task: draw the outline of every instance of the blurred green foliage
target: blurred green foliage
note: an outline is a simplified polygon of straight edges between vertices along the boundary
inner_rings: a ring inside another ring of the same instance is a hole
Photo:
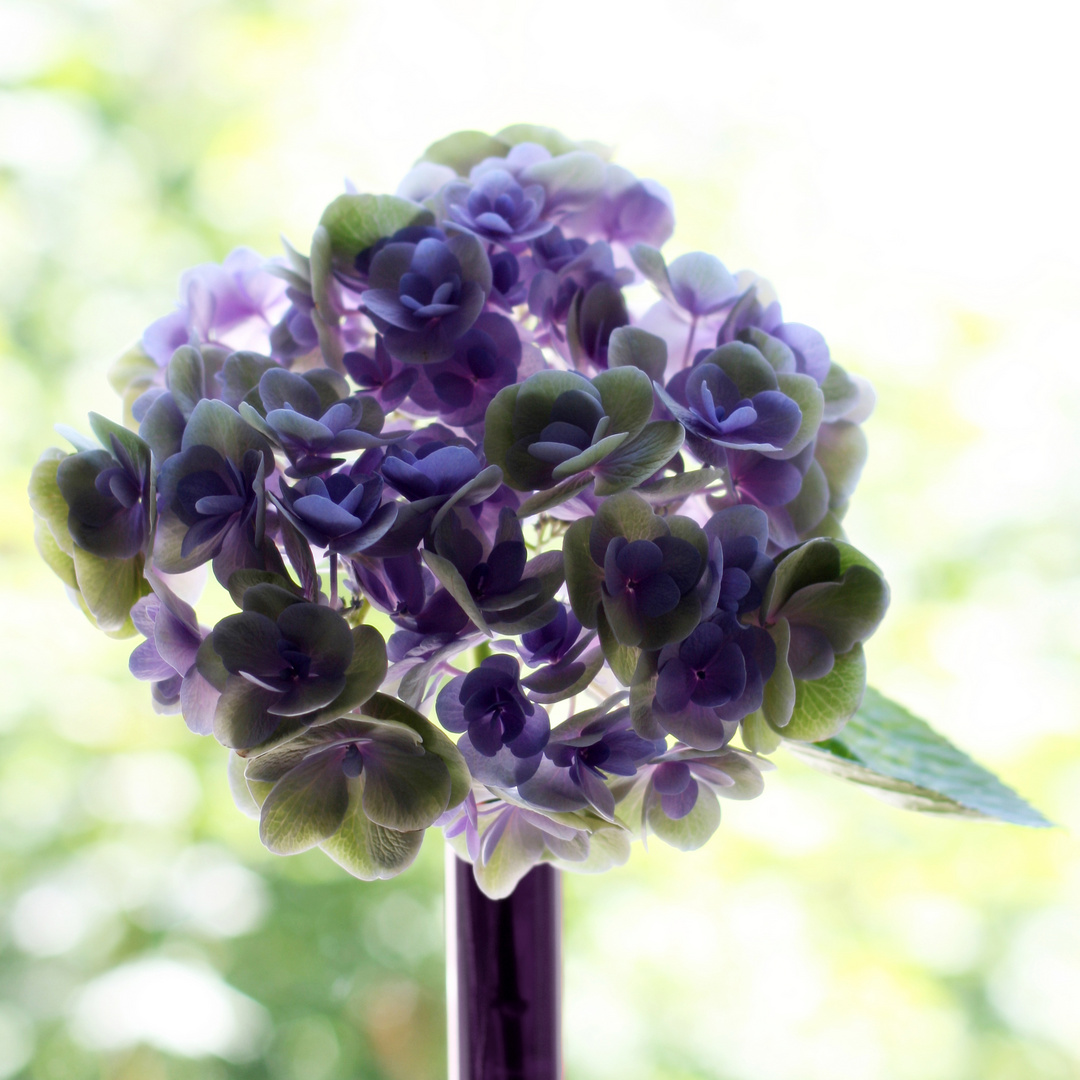
[[[127,643],[104,640],[80,617],[34,552],[24,483],[56,420],[79,425],[88,408],[118,414],[104,377],[109,361],[172,303],[179,270],[243,243],[269,253],[280,230],[301,245],[346,171],[364,188],[389,191],[420,149],[447,131],[531,119],[615,142],[629,167],[671,185],[681,217],[675,248],[703,247],[771,274],[791,315],[819,325],[844,366],[874,380],[881,405],[868,430],[872,459],[849,520],[852,537],[884,567],[894,587],[894,609],[869,650],[871,681],[928,718],[1063,825],[1080,826],[1080,743],[1077,715],[1080,490],[1072,478],[1080,387],[1062,359],[1075,346],[1077,269],[1014,244],[991,270],[960,260],[946,227],[964,214],[915,189],[926,261],[916,266],[878,206],[879,236],[828,182],[839,159],[889,197],[888,170],[875,165],[873,134],[854,158],[845,117],[811,128],[763,89],[689,107],[675,88],[619,100],[599,73],[559,66],[540,116],[514,56],[522,26],[555,28],[571,8],[529,4],[512,19],[496,5],[407,16],[375,4],[102,0],[5,0],[0,8],[0,448],[4,684],[0,728],[0,1078],[419,1080],[444,1076],[441,850],[433,835],[412,871],[389,883],[359,884],[317,853],[281,860],[267,854],[228,796],[222,749],[150,710],[148,689],[126,674]],[[567,1074],[575,1080],[1000,1080],[1080,1078],[1080,850],[1066,829],[1043,833],[908,816],[782,756],[761,800],[727,807],[720,833],[704,851],[685,856],[656,844],[618,872],[566,881]],[[730,55],[759,55],[755,26],[685,0],[669,14]],[[798,66],[806,30],[782,4],[767,34],[772,72]],[[472,44],[493,66],[455,73],[455,94],[439,87],[447,49]],[[585,21],[579,40],[610,32],[626,61],[647,49],[634,30]],[[666,56],[680,39],[658,25],[651,48]],[[904,101],[920,117],[937,108],[930,92]],[[1054,390],[1031,409],[1018,397],[1037,385]],[[426,24],[430,44],[416,43],[413,22]],[[888,105],[884,81],[865,90]]]

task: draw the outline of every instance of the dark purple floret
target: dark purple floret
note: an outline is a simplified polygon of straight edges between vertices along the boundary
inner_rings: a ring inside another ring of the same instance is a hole
[[[342,464],[344,460],[336,455],[370,447],[380,441],[374,433],[382,427],[382,411],[371,398],[352,395],[327,402],[311,380],[323,372],[311,372],[307,378],[276,367],[265,372],[259,382],[259,396],[266,413],[264,420],[267,431],[283,449],[292,463],[286,472],[292,477],[301,477],[323,472]],[[348,390],[342,378],[333,372],[335,380],[340,382],[339,394]]]
[[[481,315],[474,326],[457,342],[454,353],[447,361],[423,366],[420,378],[411,391],[410,399],[426,412],[439,414],[446,423],[462,428],[482,420],[488,405],[498,391],[516,381],[522,354],[521,342],[514,324],[504,316],[489,312]]]
[[[387,412],[397,408],[408,395],[419,375],[419,368],[414,365],[404,364],[390,356],[382,336],[377,336],[373,357],[358,351],[347,352],[342,359],[347,372],[361,389],[371,393]]]
[[[759,330],[781,341],[794,355],[797,372],[812,376],[820,386],[827,376],[831,361],[829,348],[823,336],[813,328],[799,323],[787,323],[783,321],[780,303],[774,301],[764,306],[757,297],[755,289],[751,288],[736,303],[721,326],[717,336],[717,347],[733,341],[752,342],[751,330]]]
[[[354,643],[350,628],[343,616],[330,608],[311,603],[295,602],[295,597],[284,594],[289,603],[274,619],[257,610],[247,610],[220,620],[212,632],[213,648],[229,675],[217,707],[218,737],[236,749],[257,745],[274,732],[283,717],[303,717],[331,703],[346,686],[345,674],[353,654]],[[276,589],[272,586],[257,586],[265,591]]]
[[[56,479],[59,490],[68,506],[68,530],[77,546],[94,555],[110,559],[128,559],[145,549],[149,535],[149,453],[144,463],[136,462],[115,435],[110,435],[111,452],[103,449],[80,451],[63,459],[58,466]]]
[[[369,279],[372,286],[361,294],[363,308],[384,337],[388,352],[403,362],[431,363],[447,359],[453,352],[454,344],[473,324],[483,308],[487,286],[470,278],[454,249],[463,250],[464,236],[450,242],[428,237],[415,244],[398,242],[388,244],[372,258]],[[484,274],[491,271],[481,250],[478,256],[484,259]],[[474,237],[468,243],[480,247]]]
[[[590,446],[597,427],[604,414],[603,407],[599,400],[583,390],[571,389],[561,393],[552,405],[548,423],[540,432],[538,437],[527,446],[527,453],[539,461],[554,466],[575,457]]]
[[[168,573],[184,572],[211,559],[215,559],[215,575],[226,583],[233,570],[245,567],[261,567],[258,551],[263,541],[265,457],[256,450],[246,450],[239,466],[208,445],[196,444],[170,458],[164,463],[158,478],[158,500],[163,516],[155,545],[154,560],[159,569]],[[178,551],[173,533],[181,534]]]
[[[486,172],[473,183],[462,181],[450,183],[444,191],[443,197],[449,217],[458,225],[484,239],[505,245],[519,244],[541,235],[550,229],[551,223],[541,217],[545,201],[544,188],[538,184],[523,186],[507,171],[496,168]]]
[[[197,654],[206,634],[199,626],[193,609],[155,580],[154,588],[159,591],[140,599],[132,608],[131,616],[136,628],[147,638],[130,654],[129,669],[136,678],[150,682],[154,710],[167,713],[180,710],[189,729],[199,734],[211,734],[215,707],[219,694],[196,669]]]
[[[395,503],[382,504],[383,482],[380,476],[363,473],[338,471],[326,477],[311,477],[291,487],[282,483],[279,497],[273,501],[305,538],[315,545],[342,554],[354,554],[369,547],[382,537],[394,523],[398,509]]]
[[[473,451],[461,446],[447,446],[436,439],[420,446],[415,453],[401,447],[391,447],[382,465],[382,474],[387,483],[411,501],[444,496],[448,498],[480,473],[482,466]]]
[[[764,685],[775,668],[775,646],[767,632],[757,627],[743,626],[733,614],[720,610],[700,625],[682,642],[667,646],[660,652],[657,663],[658,674],[653,714],[663,728],[690,746],[709,751],[723,746],[733,734],[738,721],[761,706]]]
[[[622,598],[634,622],[643,624],[646,620],[658,618],[674,610],[682,598],[698,583],[704,567],[701,554],[693,544],[674,536],[662,536],[654,540],[627,540],[623,537],[615,537],[607,545],[604,564],[604,590],[611,598]]]
[[[717,364],[703,363],[691,369],[681,387],[686,407],[657,383],[657,392],[672,415],[686,428],[692,449],[711,464],[722,464],[724,459],[721,448],[752,446],[756,449],[780,450],[791,441],[799,429],[802,418],[800,407],[781,391],[764,390],[748,398],[742,398],[734,381]]]
[[[666,816],[673,820],[678,820],[688,815],[696,804],[698,796],[698,783],[692,773],[688,764],[678,761],[666,761],[656,766],[651,777],[653,789],[660,797],[661,806]]]
[[[496,251],[492,249],[488,254],[492,273],[492,287],[489,300],[508,311],[525,301],[527,296],[526,284],[521,278],[521,268],[517,258],[511,251]]]
[[[319,337],[313,318],[315,302],[311,295],[291,286],[286,291],[290,304],[279,322],[275,325],[270,334],[271,355],[290,367],[295,359],[310,352],[319,345]]]
[[[609,340],[613,331],[630,323],[629,314],[620,286],[611,281],[601,281],[581,291],[571,306],[574,331],[580,353],[599,368],[606,369]]]
[[[554,730],[544,753],[545,760],[534,777],[520,786],[519,793],[525,800],[537,806],[556,811],[574,810],[590,806],[607,819],[614,820],[614,797],[605,782],[608,775],[633,776],[640,765],[665,751],[665,741],[643,739],[632,730],[629,709],[624,707],[580,725],[571,719]]]
[[[531,246],[533,261],[538,269],[559,273],[567,267],[589,247],[588,242],[581,238],[566,238],[559,227],[555,226],[545,234],[537,238]]]
[[[459,745],[474,777],[484,783],[502,787],[512,787],[535,774],[549,737],[550,727],[546,711],[529,700],[519,686],[520,669],[517,660],[505,655],[487,657],[477,668],[451,680],[440,692],[436,702],[436,710],[440,721],[448,731],[465,734]]]
[[[578,619],[560,603],[558,611],[552,620],[539,629],[524,633],[521,638],[521,652],[527,663],[532,665],[554,663],[562,659],[572,648],[580,635],[582,627]]]
[[[391,243],[404,243],[417,244],[425,239],[446,240],[446,234],[436,226],[413,225],[404,227],[388,237],[382,237],[369,247],[358,253],[354,261],[355,268],[362,276],[367,277],[374,257]]]

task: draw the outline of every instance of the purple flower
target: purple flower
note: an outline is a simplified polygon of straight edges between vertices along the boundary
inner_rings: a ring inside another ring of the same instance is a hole
[[[704,569],[704,562],[698,549],[689,541],[673,536],[660,536],[653,540],[628,540],[624,537],[613,537],[605,550],[603,588],[605,596],[605,606],[621,640],[626,635],[620,632],[624,624],[643,633],[647,622],[657,619],[673,611],[698,582]]]
[[[369,279],[371,287],[361,295],[363,307],[385,340],[388,353],[404,362],[433,363],[448,359],[453,354],[457,340],[473,325],[483,308],[490,285],[490,265],[476,237],[461,235],[446,241],[428,237],[416,243],[396,242],[386,245],[371,261]]]
[[[383,441],[377,435],[383,424],[383,412],[372,398],[348,394],[348,387],[343,377],[329,369],[317,369],[299,375],[275,366],[264,373],[259,382],[258,391],[265,417],[245,402],[239,408],[245,419],[283,449],[291,463],[286,473],[294,478],[325,472],[343,463],[344,459],[332,456],[378,445]]]
[[[554,618],[538,629],[524,633],[518,650],[525,662],[533,666],[558,662],[571,651],[581,633],[582,627],[578,620],[564,605],[560,604]]]
[[[471,790],[465,800],[454,809],[444,812],[433,824],[444,829],[444,835],[448,841],[464,833],[466,839],[466,846],[469,857],[474,862],[480,859],[479,814],[475,794]]]
[[[258,450],[247,450],[238,464],[224,457],[211,446],[196,443],[165,461],[158,478],[158,493],[161,515],[154,548],[154,564],[164,573],[182,573],[213,559],[215,575],[225,583],[233,571],[244,567],[263,568],[263,562],[258,553],[263,543],[265,504],[265,457]]]
[[[445,362],[423,366],[419,380],[411,390],[410,399],[424,411],[440,415],[445,423],[458,427],[464,427],[482,421],[487,406],[498,391],[516,381],[522,354],[522,345],[514,324],[502,315],[486,313],[479,316],[476,323],[457,343],[453,355]]]
[[[791,459],[775,460],[755,451],[727,450],[727,464],[735,492],[741,502],[761,508],[767,515],[769,526],[768,554],[773,555],[797,543],[802,539],[787,507],[800,493],[804,478],[814,462],[814,444],[811,443]]]
[[[221,265],[203,264],[187,271],[180,280],[180,309],[156,321],[143,333],[142,346],[161,367],[167,363],[175,349],[182,345],[209,343],[232,349],[248,349],[264,353],[269,351],[269,334],[286,306],[286,283],[266,269],[266,260],[255,251],[242,247],[231,252]]]
[[[391,447],[382,465],[382,474],[387,483],[411,501],[425,500],[437,497],[449,498],[480,473],[482,466],[475,453],[463,446],[447,446],[437,439],[421,445],[415,453],[402,447]]]
[[[639,783],[644,780],[641,802],[641,830],[650,829],[667,842],[685,851],[701,847],[719,824],[720,812],[717,797],[740,800],[753,799],[763,791],[762,769],[770,764],[744,752],[729,748],[704,754],[678,743],[654,763],[645,766],[639,775]],[[685,818],[697,810],[695,826],[689,831],[672,831],[668,824]]]
[[[664,729],[688,745],[703,750],[712,750],[724,746],[737,729],[737,722],[761,705],[764,685],[775,667],[775,647],[769,634],[760,628],[743,626],[734,615],[721,610],[699,625],[681,642],[663,647],[657,659],[657,678],[653,716]]]
[[[605,783],[608,775],[633,776],[640,764],[664,752],[665,741],[643,739],[632,730],[629,709],[624,707],[605,713],[602,706],[565,722],[553,729],[540,767],[532,778],[519,786],[519,794],[529,803],[552,811],[571,811],[590,806],[605,819],[614,820],[615,797]]]
[[[464,734],[458,745],[474,778],[490,786],[510,788],[526,780],[536,772],[550,733],[550,725],[546,711],[533,703],[524,695],[519,684],[520,669],[516,659],[500,655],[486,658],[478,667],[451,680],[440,692],[436,702],[436,709],[440,722],[448,731]]]
[[[802,418],[801,410],[793,400],[779,390],[764,390],[744,398],[733,379],[715,363],[701,363],[690,370],[683,386],[686,406],[681,405],[670,393],[657,383],[656,390],[667,409],[686,429],[689,444],[700,459],[710,464],[723,464],[726,457],[722,449],[728,447],[761,450],[780,450],[789,443],[799,430]]]
[[[219,620],[212,632],[213,649],[227,674],[215,714],[215,732],[225,745],[237,748],[254,747],[274,734],[284,718],[303,717],[331,703],[346,687],[346,676],[355,646],[349,625],[341,614],[326,607],[302,601],[274,585],[250,587],[244,597],[249,609]],[[277,612],[276,619],[255,609],[257,605]],[[262,604],[271,597],[273,606]]]
[[[517,258],[512,252],[504,250],[500,251],[489,252],[492,275],[492,286],[489,301],[508,311],[525,301],[527,296],[526,284],[521,279],[521,269]]]
[[[780,304],[775,300],[763,304],[758,294],[760,285],[756,284],[742,295],[731,309],[717,333],[716,343],[718,347],[733,341],[743,341],[756,344],[753,330],[761,331],[782,343],[793,353],[795,371],[812,376],[819,385],[825,381],[831,362],[829,348],[822,335],[811,327],[798,323],[787,323],[783,321]]]
[[[396,243],[406,243],[416,245],[427,239],[442,241],[447,239],[446,234],[437,226],[411,225],[398,230],[389,237],[381,237],[372,245],[358,253],[354,261],[355,270],[366,280],[369,276],[373,260],[388,245]]]
[[[110,450],[82,450],[64,457],[57,468],[56,483],[68,509],[67,526],[73,541],[82,549],[101,558],[128,560],[143,551],[149,538],[150,455],[145,445],[139,444],[140,454],[134,456],[113,432],[109,434]]]
[[[629,247],[637,243],[644,243],[659,248],[669,239],[674,229],[674,218],[671,196],[667,190],[653,180],[639,180],[623,167],[610,163],[605,166],[604,189],[587,207],[563,220],[563,227],[571,235],[603,240]]]
[[[342,359],[346,370],[360,388],[371,393],[385,410],[389,412],[397,408],[408,395],[419,375],[419,367],[404,364],[390,356],[382,336],[376,336],[374,356],[357,351],[347,352]]]
[[[766,554],[769,532],[767,515],[756,506],[727,507],[715,514],[703,527],[716,554],[710,561],[718,573],[715,608],[708,604],[705,608],[706,615],[717,609],[739,617],[760,608],[766,587],[775,567],[772,559]]]
[[[198,650],[207,634],[199,625],[193,609],[173,593],[159,579],[152,582],[156,592],[140,599],[132,608],[131,617],[137,628],[147,638],[131,654],[128,667],[136,678],[150,682],[154,711],[168,713],[180,710],[189,729],[203,735],[212,733],[214,713],[219,693],[195,668]]]
[[[269,340],[271,354],[289,367],[298,358],[314,350],[319,345],[319,336],[313,317],[315,310],[315,302],[312,296],[291,285],[285,292],[290,304],[279,321],[272,329]]]
[[[551,228],[551,222],[541,217],[545,202],[545,190],[539,183],[523,186],[510,172],[496,168],[486,172],[474,182],[460,181],[452,182],[443,189],[442,200],[449,220],[486,240],[506,245],[520,244],[541,235]]]
[[[338,471],[325,478],[313,477],[301,481],[293,487],[281,484],[280,497],[271,496],[279,509],[311,544],[342,554],[354,554],[371,546],[387,532],[396,519],[398,508],[395,503],[382,504],[383,481],[379,476],[363,473]]]

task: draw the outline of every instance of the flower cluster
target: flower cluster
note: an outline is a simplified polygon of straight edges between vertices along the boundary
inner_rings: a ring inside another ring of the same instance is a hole
[[[719,825],[719,798],[754,798],[780,741],[818,742],[836,734],[858,708],[866,681],[862,645],[884,616],[889,592],[878,568],[844,540],[841,523],[866,455],[861,425],[873,401],[868,387],[835,364],[820,333],[784,317],[766,282],[698,251],[667,261],[661,250],[675,226],[666,190],[609,162],[605,149],[522,124],[493,135],[463,131],[431,146],[394,195],[341,194],[326,209],[307,252],[266,260],[245,249],[184,275],[178,309],[152,324],[115,368],[126,424],[90,414],[93,438],[70,432],[74,451],[47,450],[30,481],[40,552],[90,619],[112,637],[142,634],[130,670],[151,684],[152,704],[229,747],[232,790],[275,853],[319,847],[359,878],[391,877],[413,861],[427,827],[441,825],[491,896],[505,895],[536,861],[595,871],[626,860],[630,838],[649,832],[681,848],[699,847]],[[237,609],[206,628],[187,599],[208,567]]]

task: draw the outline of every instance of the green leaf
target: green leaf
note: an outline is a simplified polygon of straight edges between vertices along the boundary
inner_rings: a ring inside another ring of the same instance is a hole
[[[464,579],[454,565],[447,559],[429,550],[424,550],[420,553],[425,563],[435,576],[462,608],[479,630],[491,637],[491,632]]]
[[[796,680],[794,709],[789,724],[782,729],[783,738],[803,742],[816,742],[831,737],[841,730],[859,706],[865,688],[866,666],[861,645],[856,645],[852,650],[836,657],[833,668],[828,674],[817,680]]]
[[[867,442],[860,426],[847,421],[839,421],[821,426],[814,453],[828,480],[830,495],[830,509],[845,505],[854,492],[867,458]]]
[[[678,306],[678,302],[674,296],[664,257],[659,250],[648,245],[639,243],[633,246],[630,252],[633,262],[646,279],[650,281],[669,302]]]
[[[778,748],[782,740],[780,735],[769,724],[761,710],[757,710],[741,720],[741,728],[742,740],[747,749],[756,754],[770,754]]]
[[[487,461],[500,466],[506,472],[506,459],[511,447],[516,440],[513,431],[513,422],[517,398],[523,384],[518,383],[503,388],[495,396],[486,409],[484,421],[484,451]],[[512,480],[506,481],[514,486]]]
[[[589,536],[593,520],[586,518],[574,522],[567,531],[563,539],[563,559],[570,602],[575,615],[585,628],[594,629],[597,624],[597,613],[601,600],[602,569],[595,563],[590,553]]]
[[[201,352],[190,346],[181,346],[173,354],[169,361],[167,370],[168,388],[183,417],[189,416],[199,401],[207,397],[205,364]]]
[[[414,709],[394,698],[377,692],[363,707],[363,714],[377,719],[392,721],[406,725],[418,733],[426,750],[440,758],[446,767],[451,781],[448,808],[456,807],[466,798],[471,788],[471,776],[467,766],[456,746],[442,731]]]
[[[256,450],[263,454],[267,475],[275,468],[274,455],[268,440],[243,419],[238,412],[221,400],[202,399],[195,407],[184,430],[182,449],[186,450],[195,445],[207,445],[218,451],[225,458],[237,464],[241,463],[247,450]]]
[[[461,176],[466,177],[475,165],[490,157],[505,158],[512,144],[502,138],[474,130],[466,130],[454,133],[430,145],[425,151],[420,160],[448,166]]]
[[[602,372],[592,379],[592,384],[599,393],[605,414],[611,419],[608,430],[613,433],[626,432],[633,436],[640,432],[652,415],[654,404],[654,394],[651,380],[645,372],[635,367],[614,367]]]
[[[653,504],[676,500],[709,489],[710,494],[723,492],[727,483],[726,470],[722,468],[705,467],[698,469],[663,477],[638,486],[635,491]],[[713,488],[718,483],[719,487]]]
[[[631,834],[623,828],[605,823],[592,830],[588,837],[588,853],[583,860],[550,859],[554,864],[564,869],[579,873],[600,873],[625,864],[629,859],[631,847]]]
[[[518,518],[523,519],[558,506],[579,494],[591,485],[594,479],[591,473],[581,473],[570,477],[550,489],[537,492],[524,501],[517,511]]]
[[[691,851],[702,847],[716,831],[720,824],[721,810],[716,794],[705,784],[699,782],[697,800],[689,814],[677,820],[669,818],[663,811],[659,796],[654,795],[646,812],[646,819],[651,830],[664,842],[681,851]]]
[[[345,673],[346,685],[336,699],[307,719],[311,723],[320,723],[343,714],[363,704],[378,690],[386,676],[388,665],[385,643],[379,631],[372,626],[361,624],[350,629],[354,645],[352,657]]]
[[[71,589],[78,591],[78,583],[72,556],[62,550],[55,538],[54,534],[43,519],[34,515],[34,538],[37,549],[45,563]]]
[[[776,648],[776,664],[772,675],[765,685],[761,710],[764,717],[772,727],[778,731],[786,727],[790,721],[795,701],[795,682],[787,659],[790,645],[790,625],[786,619],[781,619],[768,630]]]
[[[419,747],[405,748],[395,742],[375,740],[364,749],[363,787],[362,802],[365,815],[374,823],[398,831],[407,832],[426,829],[447,809],[451,790],[450,777],[442,758]]]
[[[478,886],[490,899],[501,899],[509,896],[523,876],[542,859],[545,849],[542,834],[535,826],[523,820],[520,814],[514,812],[488,862],[474,864],[474,875]]]
[[[595,493],[599,496],[607,496],[629,489],[649,478],[674,457],[682,447],[686,432],[678,421],[655,421],[649,423],[633,438],[625,442],[595,467],[597,478]]]
[[[140,472],[148,467],[150,460],[150,448],[138,434],[92,411],[88,418],[92,429],[104,447],[112,453],[110,436],[114,436],[120,444],[127,452]]]
[[[69,508],[59,489],[56,479],[59,463],[70,455],[56,448],[45,450],[32,470],[28,490],[30,504],[33,511],[48,527],[61,551],[71,557],[74,546],[68,528]]]
[[[611,333],[608,349],[608,360],[609,368],[632,367],[640,369],[653,381],[663,382],[667,363],[667,345],[664,339],[640,328],[626,326],[617,328]]]
[[[829,487],[823,471],[817,461],[811,461],[797,496],[785,506],[791,519],[794,530],[799,536],[808,536],[815,527],[822,521],[829,509]]]
[[[883,618],[889,604],[889,588],[879,574],[862,565],[851,565],[837,581],[805,586],[788,599],[783,608],[784,617],[791,623],[813,627],[823,632],[833,650],[839,653],[847,652],[854,644],[868,640]]]
[[[744,342],[734,341],[719,347],[706,357],[704,362],[712,363],[721,368],[732,380],[743,397],[751,397],[759,392],[778,389],[778,377],[772,367],[758,349]]]
[[[334,260],[351,263],[360,252],[368,248],[381,238],[390,236],[400,229],[410,225],[429,225],[434,223],[434,216],[423,207],[406,199],[390,195],[347,194],[336,197],[327,207],[320,220],[320,226],[327,231]]]
[[[821,538],[808,541],[782,554],[777,563],[775,571],[766,589],[763,604],[767,622],[771,622],[792,595],[805,586],[836,580],[841,576],[840,556],[837,546],[832,540]]]
[[[268,849],[278,854],[291,854],[306,850],[331,836],[341,825],[349,806],[349,784],[336,754],[328,751],[314,754],[303,761],[276,783],[262,806],[259,837]]]
[[[248,760],[231,750],[228,757],[227,778],[230,792],[237,808],[248,817],[258,821],[261,816],[261,803],[272,788],[272,785],[260,785],[267,787],[267,791],[263,793],[261,802],[255,798],[245,774]]]
[[[639,659],[639,649],[620,644],[609,626],[604,608],[600,607],[598,611],[598,632],[603,651],[613,672],[622,685],[627,686],[631,684]]]
[[[634,492],[623,492],[604,499],[592,521],[589,540],[590,551],[595,562],[600,566],[603,562],[608,543],[615,537],[621,536],[630,541],[641,539],[655,540],[659,536],[668,535],[669,529],[662,519],[657,516],[647,502]]]
[[[858,386],[841,366],[832,361],[821,387],[824,399],[823,421],[828,422],[839,420],[858,402],[860,395]]]
[[[404,832],[387,829],[368,820],[363,811],[360,798],[354,795],[339,830],[319,845],[324,852],[349,873],[363,881],[392,878],[412,864],[423,842],[424,831]]]
[[[552,479],[559,481],[596,465],[629,439],[628,432],[617,432],[600,439],[575,456],[556,465],[552,471]]]
[[[766,456],[777,456],[788,459],[794,456],[812,442],[820,429],[824,404],[822,392],[813,378],[807,375],[795,373],[784,373],[777,376],[778,387],[787,396],[796,402],[802,412],[802,417],[799,429],[790,441],[776,454],[770,454]]]
[[[814,744],[790,745],[790,749],[815,768],[876,790],[889,801],[908,809],[954,816],[987,818],[1030,827],[1049,827],[1052,823],[992,774],[911,713],[872,688],[867,688],[862,705],[839,737]]]
[[[122,560],[100,558],[74,546],[72,554],[74,569],[81,595],[99,627],[106,632],[116,632],[127,626],[131,609],[137,600],[150,591],[142,573],[144,560],[142,555]],[[136,631],[132,625],[131,634]]]
[[[544,147],[554,156],[559,156],[581,148],[581,145],[571,140],[556,129],[544,126],[520,123],[508,126],[496,133],[495,139],[500,140],[508,146],[514,146],[524,142],[534,143]]]

